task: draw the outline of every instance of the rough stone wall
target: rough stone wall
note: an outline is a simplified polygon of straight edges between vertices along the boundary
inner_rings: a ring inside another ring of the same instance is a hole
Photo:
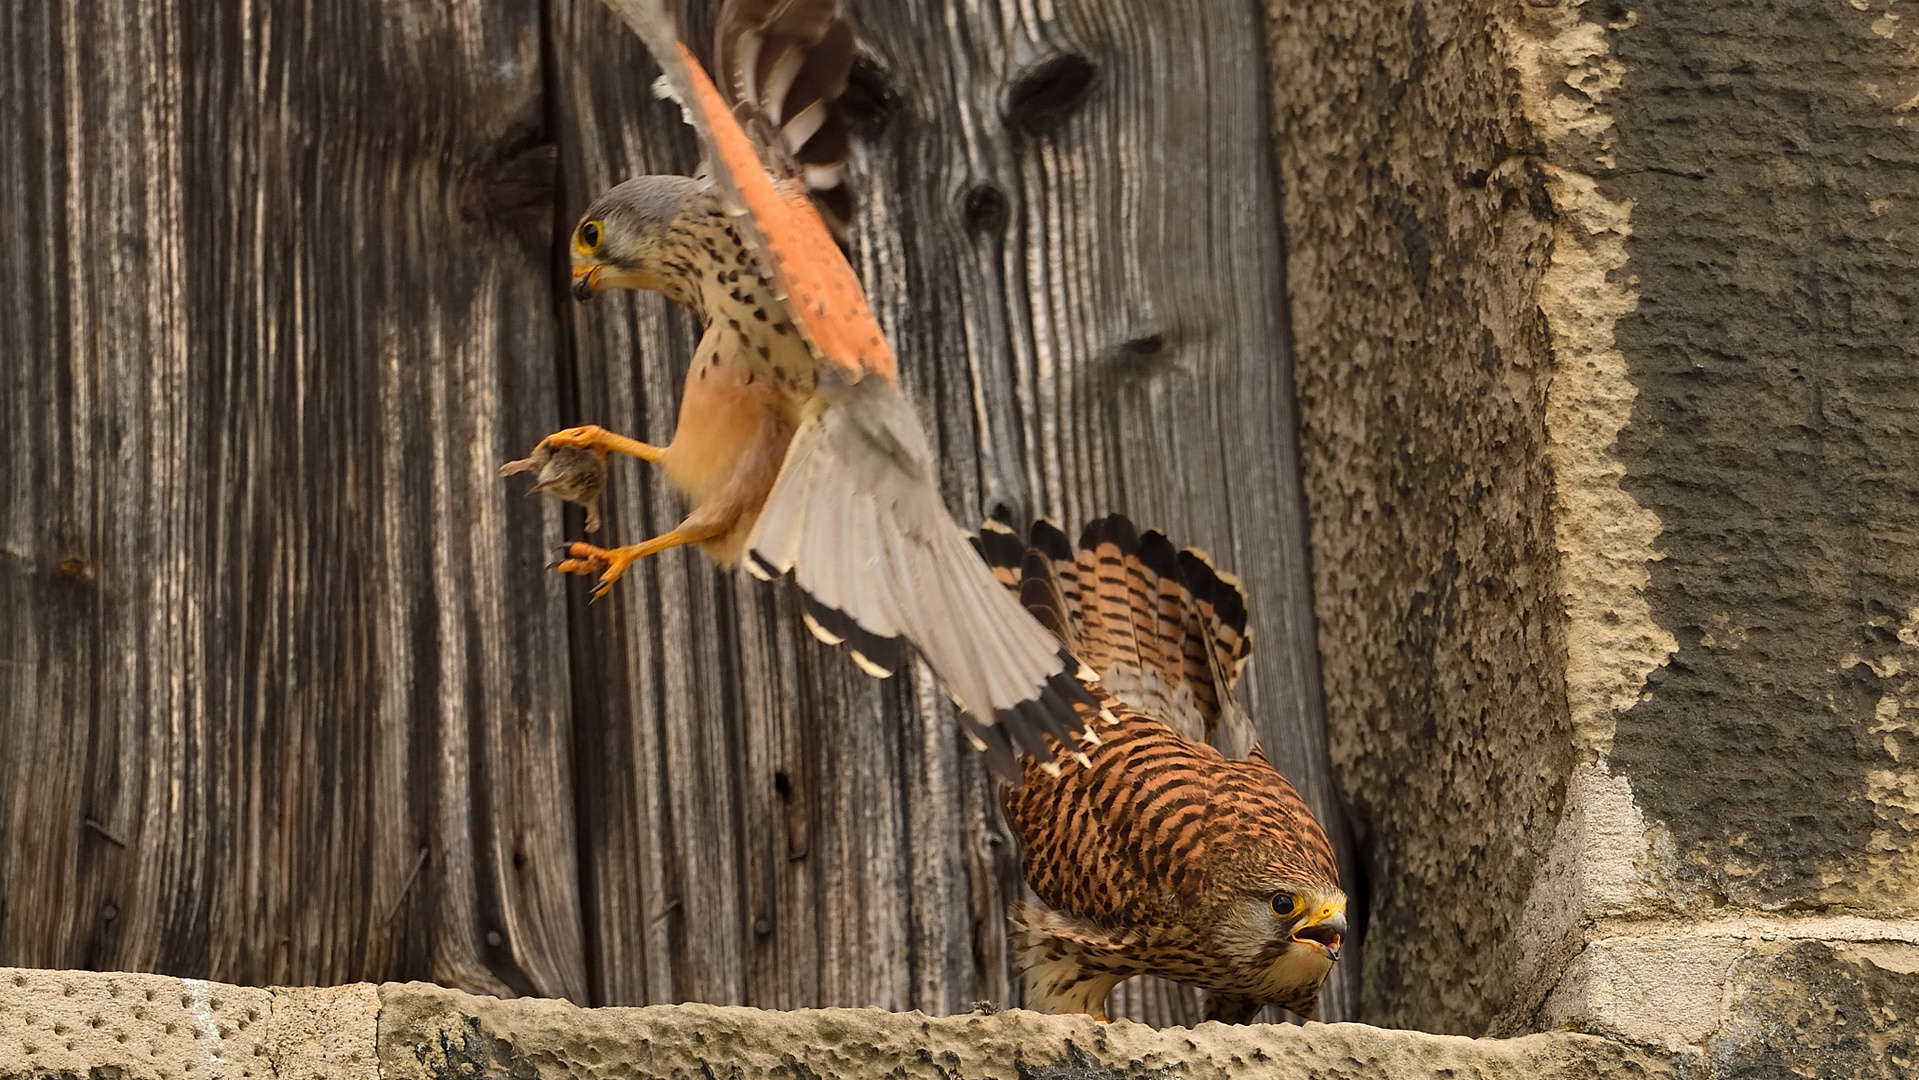
[[[1362,973],[1362,1016],[1376,1023],[1478,1033],[1514,992],[1517,917],[1552,839],[1572,758],[1562,671],[1548,477],[1543,467],[1549,347],[1537,298],[1552,236],[1546,184],[1489,1],[1411,0],[1319,5],[1278,0],[1271,23],[1303,453],[1313,532],[1322,660],[1335,768],[1340,772],[1370,879],[1368,939],[1389,943]]]
[[[1554,198],[1579,209],[1612,269],[1594,290],[1613,314],[1599,385],[1630,404],[1608,452],[1626,535],[1581,557],[1562,542],[1562,565],[1625,565],[1643,542],[1636,595],[1610,604],[1563,578],[1569,627],[1612,627],[1593,655],[1611,660],[1613,693],[1571,697],[1580,754],[1556,862],[1574,870],[1538,882],[1521,933],[1536,961],[1494,1030],[1521,1030],[1556,1021],[1656,1038],[1679,1016],[1724,1015],[1712,1044],[1765,1028],[1804,1058],[1792,1072],[1821,1076],[1912,1057],[1910,1022],[1870,1002],[1881,984],[1914,993],[1915,800],[1910,663],[1919,621],[1919,437],[1913,227],[1919,142],[1906,116],[1919,98],[1919,47],[1885,0],[1833,0],[1809,4],[1585,5],[1533,16],[1535,106],[1561,176]],[[1619,1009],[1621,987],[1650,987],[1672,1007]],[[1561,498],[1559,531],[1606,519],[1575,515]],[[1709,1054],[1728,1070],[1742,1059],[1721,1046]],[[1566,465],[1555,440],[1550,464],[1563,479]]]
[[[1601,934],[1581,950],[1536,1019],[1542,1026],[1623,1035],[1668,1047],[1687,1074],[1717,1080],[1799,1077],[1909,1077],[1919,1073],[1919,946],[1859,939],[1883,934],[1882,929],[1836,920],[1782,925],[1771,919],[1720,919],[1682,932]]]
[[[1437,1030],[1516,1031],[1563,1024],[1679,1045],[1718,1073],[1903,1075],[1911,1060],[1910,1002],[1919,941],[1913,712],[1919,655],[1919,335],[1914,335],[1919,85],[1919,5],[1881,0],[1788,3],[1541,0],[1495,5],[1373,0],[1345,6],[1274,4],[1275,73],[1298,367],[1332,745],[1374,859],[1364,1016]],[[1461,479],[1499,478],[1492,503]],[[1487,673],[1515,676],[1485,693]]]
[[[1769,910],[1844,910],[1908,916],[1919,906],[1919,446],[1919,127],[1919,3],[1834,0],[1812,4],[1638,4],[1607,20],[1606,41],[1623,74],[1611,99],[1613,166],[1600,175],[1600,191],[1634,207],[1626,252],[1639,303],[1615,328],[1639,399],[1618,443],[1627,488],[1662,524],[1647,595],[1654,618],[1676,636],[1677,650],[1619,722],[1611,757],[1647,815],[1671,832],[1674,902],[1690,907],[1731,904]]]

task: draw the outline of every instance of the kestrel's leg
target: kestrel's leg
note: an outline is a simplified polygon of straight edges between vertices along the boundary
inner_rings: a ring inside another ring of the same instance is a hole
[[[605,594],[634,561],[673,547],[716,540],[733,531],[762,504],[777,475],[791,436],[791,428],[772,410],[762,410],[752,420],[754,426],[746,446],[739,451],[726,480],[700,500],[696,509],[672,531],[638,544],[606,549],[583,543],[572,543],[566,550],[569,557],[555,566],[563,573],[602,573],[592,595],[596,598]],[[605,446],[642,456],[628,445],[658,454],[661,450],[590,427],[563,432],[548,438],[569,440],[558,447],[562,453]],[[731,557],[710,551],[719,562],[730,561]]]
[[[562,430],[544,438],[539,445],[548,449],[576,448],[593,450],[603,456],[609,452],[623,453],[651,463],[658,463],[665,449],[605,430],[597,425],[585,425]]]
[[[1039,904],[1015,903],[1008,912],[1016,968],[1021,972],[1024,988],[1024,1007],[1034,1011],[1058,1014],[1081,1013],[1102,1021],[1108,1021],[1107,1000],[1114,987],[1140,970],[1127,962],[1123,953],[1114,953],[1102,948],[1101,931]]]
[[[602,573],[591,594],[594,600],[604,595],[635,561],[674,547],[707,541],[727,532],[729,523],[685,523],[671,531],[638,544],[606,549],[583,542],[572,543],[565,550],[569,556],[553,567],[563,573],[576,574]]]
[[[542,439],[527,458],[506,463],[499,471],[503,476],[532,471],[539,474],[532,492],[547,492],[584,507],[586,512],[585,530],[589,533],[597,532],[600,526],[600,497],[606,482],[606,460],[609,452],[618,452],[656,463],[661,461],[666,449],[608,432],[594,424],[559,431]]]

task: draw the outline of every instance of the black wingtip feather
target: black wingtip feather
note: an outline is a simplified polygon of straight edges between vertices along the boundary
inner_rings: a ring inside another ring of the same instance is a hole
[[[1074,558],[1074,551],[1065,534],[1058,526],[1044,519],[1036,519],[1031,526],[1029,536],[1029,545],[1055,562],[1071,562]]]
[[[1075,674],[1080,662],[1069,653],[1062,649],[1061,655],[1063,663],[1067,665],[1066,669],[1050,677],[1049,686],[1059,693],[1068,703],[1076,703],[1097,712],[1104,704]],[[1081,729],[1086,726],[1083,718],[1075,714],[1075,721]]]
[[[898,670],[902,659],[902,643],[900,638],[880,636],[862,627],[843,612],[825,605],[806,594],[803,601],[806,613],[822,632],[835,638],[849,650],[867,673],[881,678],[888,677]]]
[[[819,166],[830,166],[842,163],[849,157],[851,149],[850,135],[843,119],[834,114],[795,152],[795,159],[804,165]]]
[[[1142,566],[1161,578],[1184,583],[1177,551],[1165,535],[1157,530],[1150,530],[1138,536],[1138,557]]]
[[[1082,532],[1079,547],[1083,550],[1092,550],[1104,544],[1112,544],[1123,555],[1135,554],[1139,546],[1139,534],[1133,522],[1123,514],[1112,514],[1089,522]]]
[[[1214,619],[1244,635],[1246,629],[1247,615],[1244,594],[1241,588],[1220,577],[1218,571],[1197,551],[1186,549],[1179,552],[1179,563],[1182,576],[1190,591],[1197,597],[1212,602]]]
[[[1011,738],[1024,752],[1040,762],[1053,761],[1053,753],[1046,741],[1048,718],[1039,699],[1027,699],[1008,709],[999,710],[996,716],[996,725],[1007,732]]]
[[[1022,778],[1019,762],[1006,732],[1002,729],[983,724],[961,710],[957,716],[963,729],[983,754],[989,771],[998,778],[1017,786]]]
[[[1070,748],[1074,745],[1083,727],[1076,711],[1050,679],[1035,703],[1046,731],[1063,747]]]
[[[973,539],[975,546],[989,566],[1017,572],[1020,568],[1026,551],[1026,545],[1012,532],[992,527],[993,523],[988,523]]]
[[[837,232],[843,232],[851,225],[856,209],[856,200],[850,189],[843,183],[831,187],[813,190],[812,197],[826,219],[834,226]]]
[[[1086,728],[1085,709],[1096,711],[1100,706],[1099,700],[1072,674],[1079,668],[1079,661],[1063,649],[1060,654],[1063,669],[1050,677],[1038,694],[999,714],[999,724],[1007,728],[1021,747],[1040,761],[1054,761],[1054,755],[1042,736],[1050,736],[1069,751]]]
[[[818,38],[809,44],[800,39],[804,52],[803,65],[787,89],[783,101],[774,104],[783,124],[817,102],[837,100],[845,90],[855,56],[855,41],[850,25],[836,18],[829,4],[827,10],[813,19],[827,17],[835,19],[821,29]],[[843,147],[838,157],[826,158],[813,163],[829,163],[843,159],[845,155]],[[804,27],[807,38],[815,27]]]
[[[1021,583],[1018,594],[1021,605],[1057,639],[1066,640],[1071,632],[1066,616],[1058,607],[1057,592],[1049,578],[1027,576]]]

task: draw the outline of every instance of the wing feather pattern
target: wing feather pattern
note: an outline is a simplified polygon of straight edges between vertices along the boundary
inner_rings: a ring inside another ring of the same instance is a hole
[[[836,234],[845,232],[855,203],[842,173],[851,148],[848,124],[837,103],[846,88],[855,54],[852,27],[840,15],[837,0],[729,0],[722,10],[715,32],[714,66],[719,88],[734,114],[776,158],[779,172],[803,179],[814,202]]]
[[[1252,750],[1251,725],[1231,694],[1251,650],[1244,598],[1237,579],[1214,569],[1202,551],[1176,549],[1158,530],[1141,533],[1124,516],[1114,515],[1088,523],[1076,546],[1051,522],[1035,521],[1026,541],[989,522],[976,545],[998,579],[1030,612],[1100,676],[1101,685],[1122,702],[1164,721],[1190,740],[1222,744],[1236,758]]]
[[[876,378],[848,384],[829,377],[821,382],[816,412],[802,422],[747,546],[749,569],[764,578],[791,572],[808,597],[809,623],[821,636],[854,645],[868,661],[895,656],[901,638],[913,642],[963,711],[962,725],[997,773],[1010,780],[1019,776],[1017,753],[1033,754],[1044,766],[1054,760],[1047,736],[1070,748],[1098,701],[1081,683],[1082,666],[1048,630],[1027,613],[968,545],[968,537],[948,515],[934,485],[932,451],[912,409],[896,385]]]

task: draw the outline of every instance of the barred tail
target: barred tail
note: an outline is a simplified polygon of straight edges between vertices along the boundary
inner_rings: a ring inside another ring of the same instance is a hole
[[[1075,546],[1051,522],[1035,521],[1026,540],[989,521],[975,544],[1000,581],[1075,654],[1099,674],[1102,686],[1123,702],[1164,721],[1189,739],[1207,742],[1224,718],[1236,712],[1231,692],[1251,651],[1244,599],[1236,579],[1213,568],[1205,555],[1194,549],[1178,550],[1158,531],[1139,532],[1125,516],[1115,515],[1089,522]]]

